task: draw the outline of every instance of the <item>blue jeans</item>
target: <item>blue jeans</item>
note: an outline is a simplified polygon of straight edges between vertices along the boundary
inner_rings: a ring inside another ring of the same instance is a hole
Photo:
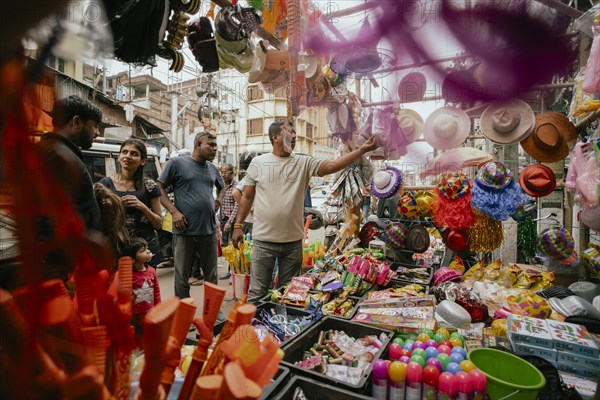
[[[255,304],[267,295],[272,281],[272,276],[276,258],[278,262],[279,285],[283,286],[289,283],[293,277],[300,275],[302,264],[302,250],[303,252],[302,240],[285,243],[278,243],[253,240],[252,257],[251,278],[248,301]]]
[[[175,295],[181,299],[190,297],[190,287],[187,280],[191,277],[192,266],[195,260],[198,264],[204,273],[204,280],[218,285],[217,268],[218,249],[217,244],[217,234],[211,235],[173,235],[174,270],[175,268],[174,291]]]

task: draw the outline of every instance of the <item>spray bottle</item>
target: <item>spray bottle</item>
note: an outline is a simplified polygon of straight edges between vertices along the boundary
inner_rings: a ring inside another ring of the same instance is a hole
[[[423,381],[422,400],[436,400],[437,396],[438,383],[440,374],[439,370],[436,366],[432,365],[426,365],[423,371]]]
[[[472,397],[473,388],[472,379],[468,373],[461,371],[455,374],[457,381],[457,390],[458,388],[457,400],[470,400]]]
[[[393,361],[390,365],[388,370],[389,384],[389,400],[405,400],[405,388],[406,372],[407,364],[402,362],[397,361]]]
[[[452,373],[448,372],[444,372],[439,376],[438,391],[438,400],[453,400],[456,398],[457,386],[457,382],[456,378]]]
[[[471,377],[473,390],[473,394],[472,399],[475,400],[482,400],[486,398],[486,390],[487,382],[486,377],[483,372],[477,369],[474,369],[469,372],[469,376]]]
[[[372,384],[372,396],[377,400],[387,400],[388,379],[388,364],[383,360],[376,360],[373,365]]]
[[[421,365],[415,362],[409,362],[406,371],[406,393],[405,400],[421,400],[422,378],[422,369]]]

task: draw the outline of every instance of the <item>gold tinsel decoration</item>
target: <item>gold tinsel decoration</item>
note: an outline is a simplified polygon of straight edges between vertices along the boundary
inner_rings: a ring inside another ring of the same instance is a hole
[[[468,229],[469,246],[471,251],[478,252],[490,252],[502,245],[504,239],[502,223],[491,218],[474,210],[475,218],[475,224]]]

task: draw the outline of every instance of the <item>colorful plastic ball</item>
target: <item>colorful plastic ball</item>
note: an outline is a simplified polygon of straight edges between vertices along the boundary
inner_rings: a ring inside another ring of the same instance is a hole
[[[427,333],[420,333],[417,338],[417,340],[422,342],[424,343],[431,338],[430,337]]]
[[[438,344],[442,341],[447,339],[446,338],[443,334],[439,333],[437,333],[433,336],[433,340],[435,340]]]
[[[436,358],[439,353],[436,347],[430,346],[425,349],[425,352],[427,359],[432,358]]]
[[[436,358],[439,360],[442,366],[443,370],[446,370],[446,366],[451,362],[449,355],[448,355],[444,353],[440,353]]]
[[[450,354],[450,358],[452,362],[454,362],[458,364],[463,361],[465,360],[465,359],[462,354],[454,352]]]
[[[464,337],[461,333],[457,332],[453,332],[450,336],[450,338],[454,338],[455,337],[459,339],[463,342],[464,342]]]
[[[408,364],[410,361],[410,357],[408,356],[401,356],[398,361],[400,361],[402,363]]]
[[[438,344],[435,340],[431,339],[430,339],[425,342],[426,348],[428,347],[432,347],[437,348],[438,346]]]
[[[412,351],[412,348],[413,342],[409,341],[406,341],[403,346],[403,349],[410,351]]]
[[[443,340],[439,342],[439,345],[443,345],[447,346],[451,349],[454,346],[451,341],[447,339],[443,339]]]
[[[462,347],[463,343],[460,338],[454,337],[452,338],[450,338],[449,341],[452,345],[453,347],[456,346]]]
[[[429,329],[426,329],[421,331],[422,333],[426,333],[430,338],[433,338],[434,334],[435,334],[433,330]]]
[[[415,362],[422,366],[423,368],[426,364],[426,361],[422,356],[418,355],[414,355],[410,358],[410,362]]]
[[[428,358],[426,356],[426,351],[421,348],[416,348],[412,351],[412,355],[410,356],[418,355],[424,358],[424,359]]]
[[[469,360],[465,360],[461,362],[460,363],[461,369],[465,372],[469,373],[470,372],[475,369],[476,369],[476,367],[473,362],[472,362]]]
[[[393,360],[397,360],[401,357],[401,353],[403,349],[400,344],[394,343],[393,342],[390,346],[388,351],[388,355],[389,359]]]
[[[395,343],[400,345],[401,346],[405,345],[404,344],[404,340],[401,337],[397,337],[393,339],[392,343]]]
[[[439,353],[443,353],[449,356],[450,355],[452,351],[451,352],[451,347],[450,347],[446,345],[439,345],[437,349]]]
[[[450,373],[455,374],[458,372],[462,371],[462,370],[459,364],[455,362],[449,362],[446,367],[445,370]]]
[[[447,339],[451,336],[450,335],[447,329],[442,327],[437,329],[436,334],[440,334],[444,335],[445,339]]]
[[[401,352],[400,354],[401,356],[405,356],[409,358],[412,354],[411,350],[408,350],[404,348]]]
[[[421,341],[417,340],[412,345],[412,349],[413,351],[418,348],[424,349],[426,348],[425,344]]]
[[[462,355],[464,360],[465,358],[466,360],[466,355],[467,355],[466,351],[463,347],[457,346],[456,346],[452,348],[452,353],[458,353]]]
[[[426,361],[426,365],[432,365],[439,369],[440,372],[443,372],[443,368],[442,364],[439,359],[435,358],[431,358]]]

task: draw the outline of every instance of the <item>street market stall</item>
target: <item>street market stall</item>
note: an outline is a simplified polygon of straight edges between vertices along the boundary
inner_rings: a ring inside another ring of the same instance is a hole
[[[71,25],[57,10],[43,9],[45,19],[26,18],[33,32],[0,27],[12,49],[0,47],[2,191],[7,192],[21,251],[9,261],[16,272],[0,282],[0,398],[163,399],[353,398],[396,399],[593,399],[600,374],[600,141],[600,7],[581,9],[550,0],[500,3],[404,2],[371,0],[332,12],[305,0],[251,1],[214,0],[206,10],[198,0],[136,1],[103,0],[102,20]],[[165,58],[177,74],[189,60],[197,62],[205,74],[233,68],[268,95],[285,94],[287,118],[293,119],[310,109],[324,111],[323,127],[345,155],[373,137],[380,146],[331,178],[328,205],[335,205],[343,217],[328,243],[304,241],[303,268],[285,287],[278,284],[258,304],[247,304],[252,238],[222,249],[233,272],[236,304],[223,323],[216,323],[225,289],[205,282],[203,306],[174,297],[155,305],[143,319],[143,337],[136,343],[132,319],[132,260],[120,257],[117,272],[112,270],[111,254],[103,241],[86,233],[72,205],[56,186],[56,177],[40,168],[39,155],[28,136],[32,130],[48,130],[48,118],[40,118],[32,85],[39,81],[41,67],[53,54],[98,57],[111,46],[114,58],[135,65],[154,65],[156,57]],[[62,253],[69,279],[45,279],[44,256]],[[37,58],[26,60],[18,43],[26,36],[42,48]],[[417,169],[407,161],[422,144],[430,153]],[[458,49],[453,56],[440,56],[436,50],[445,43]],[[41,218],[56,235],[40,239]],[[197,340],[186,337],[192,324],[198,332]],[[378,204],[363,209],[366,196]],[[380,204],[387,214],[370,212]],[[420,106],[426,103],[435,107],[427,113]]]

